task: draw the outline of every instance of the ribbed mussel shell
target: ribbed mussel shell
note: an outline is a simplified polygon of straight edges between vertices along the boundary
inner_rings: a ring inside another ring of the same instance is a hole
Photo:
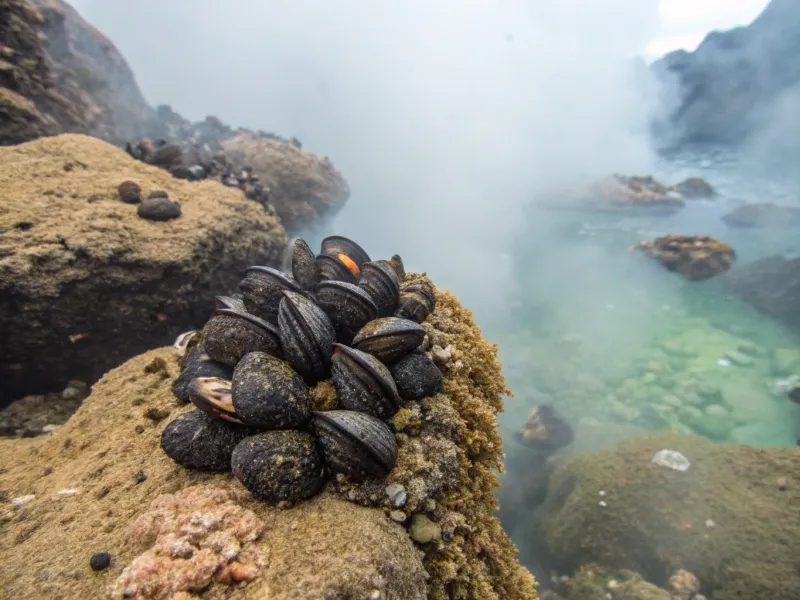
[[[189,393],[189,386],[194,378],[205,377],[213,377],[230,380],[233,374],[233,367],[213,360],[207,353],[202,346],[200,346],[189,352],[183,360],[183,370],[173,383],[172,388],[173,393],[180,402],[184,404],[190,402]]]
[[[344,255],[350,258],[360,270],[363,264],[371,260],[368,254],[362,247],[352,240],[343,236],[329,236],[322,240],[320,254],[337,256]]]
[[[385,421],[395,414],[401,406],[401,400],[396,385],[388,368],[372,355],[340,344],[334,344],[334,352],[332,360],[332,378],[336,393],[338,408],[366,413]]]
[[[293,278],[303,289],[311,291],[316,290],[320,277],[315,255],[304,239],[299,238],[294,242],[292,254],[292,263],[291,265]]]
[[[420,278],[415,280],[405,282],[400,285],[399,302],[395,316],[411,320],[417,323],[422,323],[435,308],[435,292],[431,283],[427,278]]]
[[[204,327],[202,334],[202,344],[205,350],[213,360],[234,367],[244,355],[253,351],[260,351],[277,356],[282,354],[278,329],[272,324],[252,314],[233,308],[219,308]]]
[[[192,380],[189,386],[189,399],[197,408],[212,416],[234,423],[243,424],[242,420],[238,418],[232,403],[231,390],[231,381],[217,377],[199,377]]]
[[[278,316],[281,344],[286,359],[308,384],[312,385],[327,378],[330,371],[330,365],[335,339],[335,330],[329,317],[320,307],[304,295],[286,290],[281,301]]]
[[[336,281],[343,281],[352,284],[356,284],[361,270],[353,263],[349,265],[337,256],[333,255],[320,254],[315,258],[321,281],[331,280]],[[345,260],[349,260],[346,256],[342,255]]]
[[[394,267],[388,261],[380,260],[364,263],[362,267],[358,285],[370,295],[378,308],[378,317],[392,316],[399,302],[400,282]]]
[[[394,435],[387,425],[380,420],[368,414],[352,411],[335,410],[314,413],[314,429],[324,458],[329,467],[335,471],[345,474],[356,480],[360,480],[370,477],[383,478],[394,468],[397,460],[398,450]]]
[[[266,320],[271,323],[276,324],[280,302],[283,298],[283,292],[287,290],[299,293],[304,293],[301,285],[277,269],[261,266],[254,266],[247,269],[245,277],[238,286],[242,292],[244,305],[249,312]]]
[[[316,295],[317,303],[330,317],[335,329],[337,342],[349,344],[358,331],[370,321],[376,319],[378,310],[374,302],[367,292],[355,285],[346,282],[329,280],[321,282],[318,287]]]
[[[371,321],[360,330],[353,340],[353,347],[364,352],[371,354],[387,365],[395,362],[418,347],[422,343],[425,333],[424,327],[410,320],[396,317],[387,317]]]

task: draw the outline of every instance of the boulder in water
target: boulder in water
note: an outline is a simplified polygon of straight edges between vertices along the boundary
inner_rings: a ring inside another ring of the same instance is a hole
[[[679,273],[691,281],[700,281],[708,279],[729,270],[735,258],[735,252],[731,246],[711,236],[673,235],[668,235],[657,238],[651,242],[643,241],[628,250],[635,251],[640,251],[657,260],[670,271]]]
[[[753,203],[741,205],[722,217],[722,221],[731,227],[744,228],[785,228],[800,227],[800,208],[778,205],[771,203]]]

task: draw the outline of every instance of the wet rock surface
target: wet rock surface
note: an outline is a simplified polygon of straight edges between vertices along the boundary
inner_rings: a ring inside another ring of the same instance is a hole
[[[727,288],[761,312],[774,318],[794,330],[800,330],[800,258],[789,258],[782,256],[773,256],[764,258],[738,267],[726,275],[723,280]]]
[[[279,222],[240,194],[215,182],[190,183],[177,180],[164,171],[131,159],[124,151],[99,140],[78,135],[65,135],[0,149],[0,177],[4,182],[5,211],[0,218],[0,337],[15,340],[14,345],[4,344],[0,354],[1,400],[5,402],[24,395],[63,389],[70,379],[77,378],[92,384],[103,372],[145,349],[171,342],[178,333],[204,322],[218,290],[235,287],[242,269],[251,264],[269,264],[279,261],[288,240]],[[120,202],[118,188],[123,181],[134,181],[145,197],[152,191],[165,191],[183,207],[181,218],[161,224],[138,218],[136,206]]]

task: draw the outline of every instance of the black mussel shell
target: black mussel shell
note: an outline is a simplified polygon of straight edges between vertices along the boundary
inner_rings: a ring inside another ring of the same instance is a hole
[[[349,265],[345,263],[342,259],[332,255],[327,255],[321,254],[316,257],[316,263],[320,276],[321,281],[331,280],[336,281],[342,281],[353,284],[356,284],[361,270],[353,263]],[[349,260],[346,256],[342,256],[344,260]]]
[[[365,250],[355,242],[343,236],[329,236],[322,241],[320,254],[338,256],[342,254],[350,258],[357,266],[360,269],[363,264],[371,260],[369,256]]]
[[[245,487],[256,497],[267,502],[295,501],[310,498],[318,492],[324,483],[323,463],[312,436],[307,433],[293,430],[276,430],[262,433],[246,438],[239,443],[233,451],[230,463],[234,474]]]
[[[388,368],[372,355],[340,344],[334,344],[335,349],[332,360],[332,380],[335,388],[338,408],[366,413],[385,421],[398,411],[402,403],[395,383]]]
[[[207,322],[203,330],[203,346],[210,357],[214,360],[234,367],[242,357],[249,352],[260,351],[277,356],[281,356],[280,336],[276,326],[251,314],[230,309],[224,308],[216,311],[214,316]]]
[[[239,312],[248,312],[244,304],[242,296],[237,295],[232,296],[215,296],[215,306],[217,310],[221,310],[225,309],[232,310]]]
[[[309,246],[301,237],[294,241],[292,256],[292,263],[291,265],[293,278],[303,289],[311,291],[315,290],[320,280],[320,276],[313,250]]]
[[[247,269],[245,278],[240,282],[239,287],[243,294],[243,300],[247,311],[268,321],[273,324],[277,323],[277,317],[279,305],[283,297],[283,291],[287,290],[302,293],[303,289],[300,284],[277,269],[260,266],[254,266]]]
[[[397,390],[401,397],[407,400],[416,400],[437,394],[443,389],[443,377],[441,371],[427,355],[412,353],[402,358],[390,368],[390,372],[396,384]]]
[[[189,400],[199,409],[211,416],[225,420],[233,423],[244,424],[242,420],[237,416],[232,403],[231,381],[217,377],[200,377],[192,380],[189,385]]]
[[[380,420],[368,414],[354,411],[333,410],[335,411],[314,412],[314,429],[317,435],[317,440],[326,463],[332,470],[345,474],[356,480],[362,480],[368,477],[382,478],[388,475],[394,467],[397,460],[398,450],[394,435],[387,425]]]
[[[398,276],[398,279],[402,282],[405,276],[405,271],[404,264],[400,255],[396,254],[391,257],[389,261]]]
[[[364,263],[361,269],[361,275],[359,279],[359,287],[369,293],[378,308],[378,317],[392,316],[399,302],[400,282],[395,270],[388,261],[380,260]]]
[[[233,374],[233,368],[228,365],[212,360],[202,346],[194,349],[186,356],[184,364],[184,369],[172,384],[172,392],[181,403],[187,403],[190,401],[189,394],[189,385],[193,379],[203,377],[208,377],[225,379],[230,380]]]
[[[395,315],[399,317],[409,319],[418,323],[422,323],[435,308],[435,291],[430,281],[426,278],[421,278],[411,281],[405,282],[400,285],[399,302]]]
[[[231,386],[232,404],[238,419],[247,424],[268,429],[289,429],[301,427],[308,421],[311,411],[311,398],[305,382],[287,363],[273,356],[259,352],[252,352],[243,357],[234,370]]]
[[[231,456],[234,449],[242,440],[255,433],[255,430],[214,418],[203,411],[195,409],[180,415],[170,422],[163,431],[160,440],[161,447],[168,456],[179,465],[192,469],[217,472],[228,472],[231,467]]]
[[[358,331],[368,322],[377,318],[378,310],[374,302],[367,292],[355,285],[340,281],[324,281],[319,284],[316,295],[316,300],[318,304],[330,317],[335,329],[337,342],[349,344]]]
[[[353,347],[364,352],[371,354],[387,365],[395,362],[418,347],[422,343],[425,333],[424,328],[413,321],[406,319],[394,317],[386,317],[371,321],[360,330],[353,340]]]
[[[281,300],[278,317],[281,344],[286,360],[310,386],[327,378],[330,372],[330,365],[335,337],[335,330],[329,317],[320,307],[307,297],[297,293],[285,291],[283,300]]]

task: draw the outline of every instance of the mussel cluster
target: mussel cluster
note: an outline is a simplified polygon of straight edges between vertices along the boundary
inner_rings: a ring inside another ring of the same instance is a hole
[[[202,331],[181,335],[175,343],[183,354],[181,375],[174,381],[173,392],[181,402],[192,402],[197,408],[181,415],[168,424],[161,436],[161,447],[175,462],[188,468],[212,471],[231,471],[256,497],[273,502],[300,500],[315,495],[331,474],[342,473],[355,481],[385,477],[395,467],[398,451],[394,434],[386,422],[408,401],[440,392],[443,376],[432,360],[419,351],[426,333],[421,324],[434,309],[435,291],[427,278],[407,278],[400,257],[373,261],[358,244],[340,235],[326,238],[317,256],[302,238],[293,244],[290,275],[270,267],[250,266],[240,284],[240,295],[217,297],[215,311]],[[335,392],[335,406],[329,410],[313,410],[313,387],[329,379]]]

